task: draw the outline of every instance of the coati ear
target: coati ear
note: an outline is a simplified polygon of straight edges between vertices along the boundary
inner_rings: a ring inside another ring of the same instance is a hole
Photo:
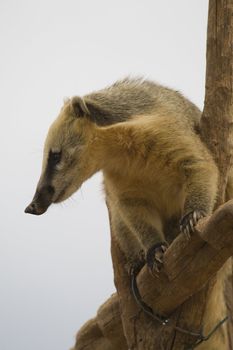
[[[71,106],[75,116],[78,118],[86,116],[90,116],[90,112],[83,98],[79,97],[80,96],[76,96],[71,99]]]
[[[83,98],[76,96],[71,99],[71,105],[73,112],[77,118],[84,117],[88,118],[91,121],[95,123],[99,126],[104,126],[112,124],[111,114],[108,112],[104,110],[104,108],[99,105],[94,101],[88,98]]]

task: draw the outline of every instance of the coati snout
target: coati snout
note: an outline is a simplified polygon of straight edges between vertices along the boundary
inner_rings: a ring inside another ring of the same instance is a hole
[[[25,213],[27,213],[35,215],[40,215],[44,213],[45,213],[48,208],[52,203],[53,197],[55,191],[53,187],[54,186],[47,185],[37,189],[32,201],[25,209]]]
[[[42,172],[38,183],[36,192],[30,205],[25,210],[25,212],[36,215],[40,215],[44,213],[52,203],[60,203],[68,198],[79,189],[83,182],[99,170],[99,166],[102,155],[97,158],[93,155],[93,149],[99,148],[98,138],[96,134],[96,125],[87,118],[84,118],[84,114],[89,112],[81,98],[76,97],[66,102],[65,103],[56,119],[50,127],[46,139],[44,147],[42,167]]]

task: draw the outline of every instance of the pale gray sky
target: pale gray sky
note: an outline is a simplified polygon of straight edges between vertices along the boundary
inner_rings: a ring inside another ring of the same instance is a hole
[[[57,114],[65,96],[80,95],[105,86],[126,75],[142,75],[179,90],[202,108],[204,95],[206,27],[207,19],[207,0],[143,0],[100,0],[96,1],[64,0],[0,0],[0,88],[1,102],[0,107],[1,127],[0,131],[1,177],[0,264],[0,350],[67,350],[74,342],[74,334],[86,320],[94,315],[98,307],[114,290],[110,249],[108,218],[101,186],[101,174],[97,175],[87,182],[75,196],[64,204],[51,207],[45,215],[40,217],[26,215],[22,212],[31,199],[40,173],[43,144],[48,127]]]

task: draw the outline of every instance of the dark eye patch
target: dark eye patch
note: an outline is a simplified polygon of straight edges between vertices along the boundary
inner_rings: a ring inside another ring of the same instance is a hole
[[[62,153],[61,151],[59,152],[53,152],[50,150],[48,158],[48,162],[50,166],[54,166],[58,164],[61,160]]]
[[[61,160],[62,156],[62,152],[52,152],[52,150],[50,150],[48,154],[47,165],[45,171],[44,178],[47,184],[51,184],[50,183],[54,175],[57,171],[56,166]]]

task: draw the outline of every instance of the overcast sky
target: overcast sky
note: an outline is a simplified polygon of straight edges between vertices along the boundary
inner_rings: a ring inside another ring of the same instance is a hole
[[[110,248],[108,220],[101,183],[101,174],[93,176],[71,200],[61,205],[51,207],[45,215],[38,217],[24,214],[24,209],[32,198],[40,172],[44,139],[49,125],[56,116],[66,96],[81,95],[103,87],[126,75],[141,75],[181,91],[200,107],[203,107],[205,73],[205,49],[208,0],[97,0],[65,0],[0,0],[0,110],[1,124],[0,133],[1,171],[0,206],[1,210],[0,231],[0,350],[67,350],[73,345],[75,333],[86,320],[95,315],[97,308],[114,290]]]

